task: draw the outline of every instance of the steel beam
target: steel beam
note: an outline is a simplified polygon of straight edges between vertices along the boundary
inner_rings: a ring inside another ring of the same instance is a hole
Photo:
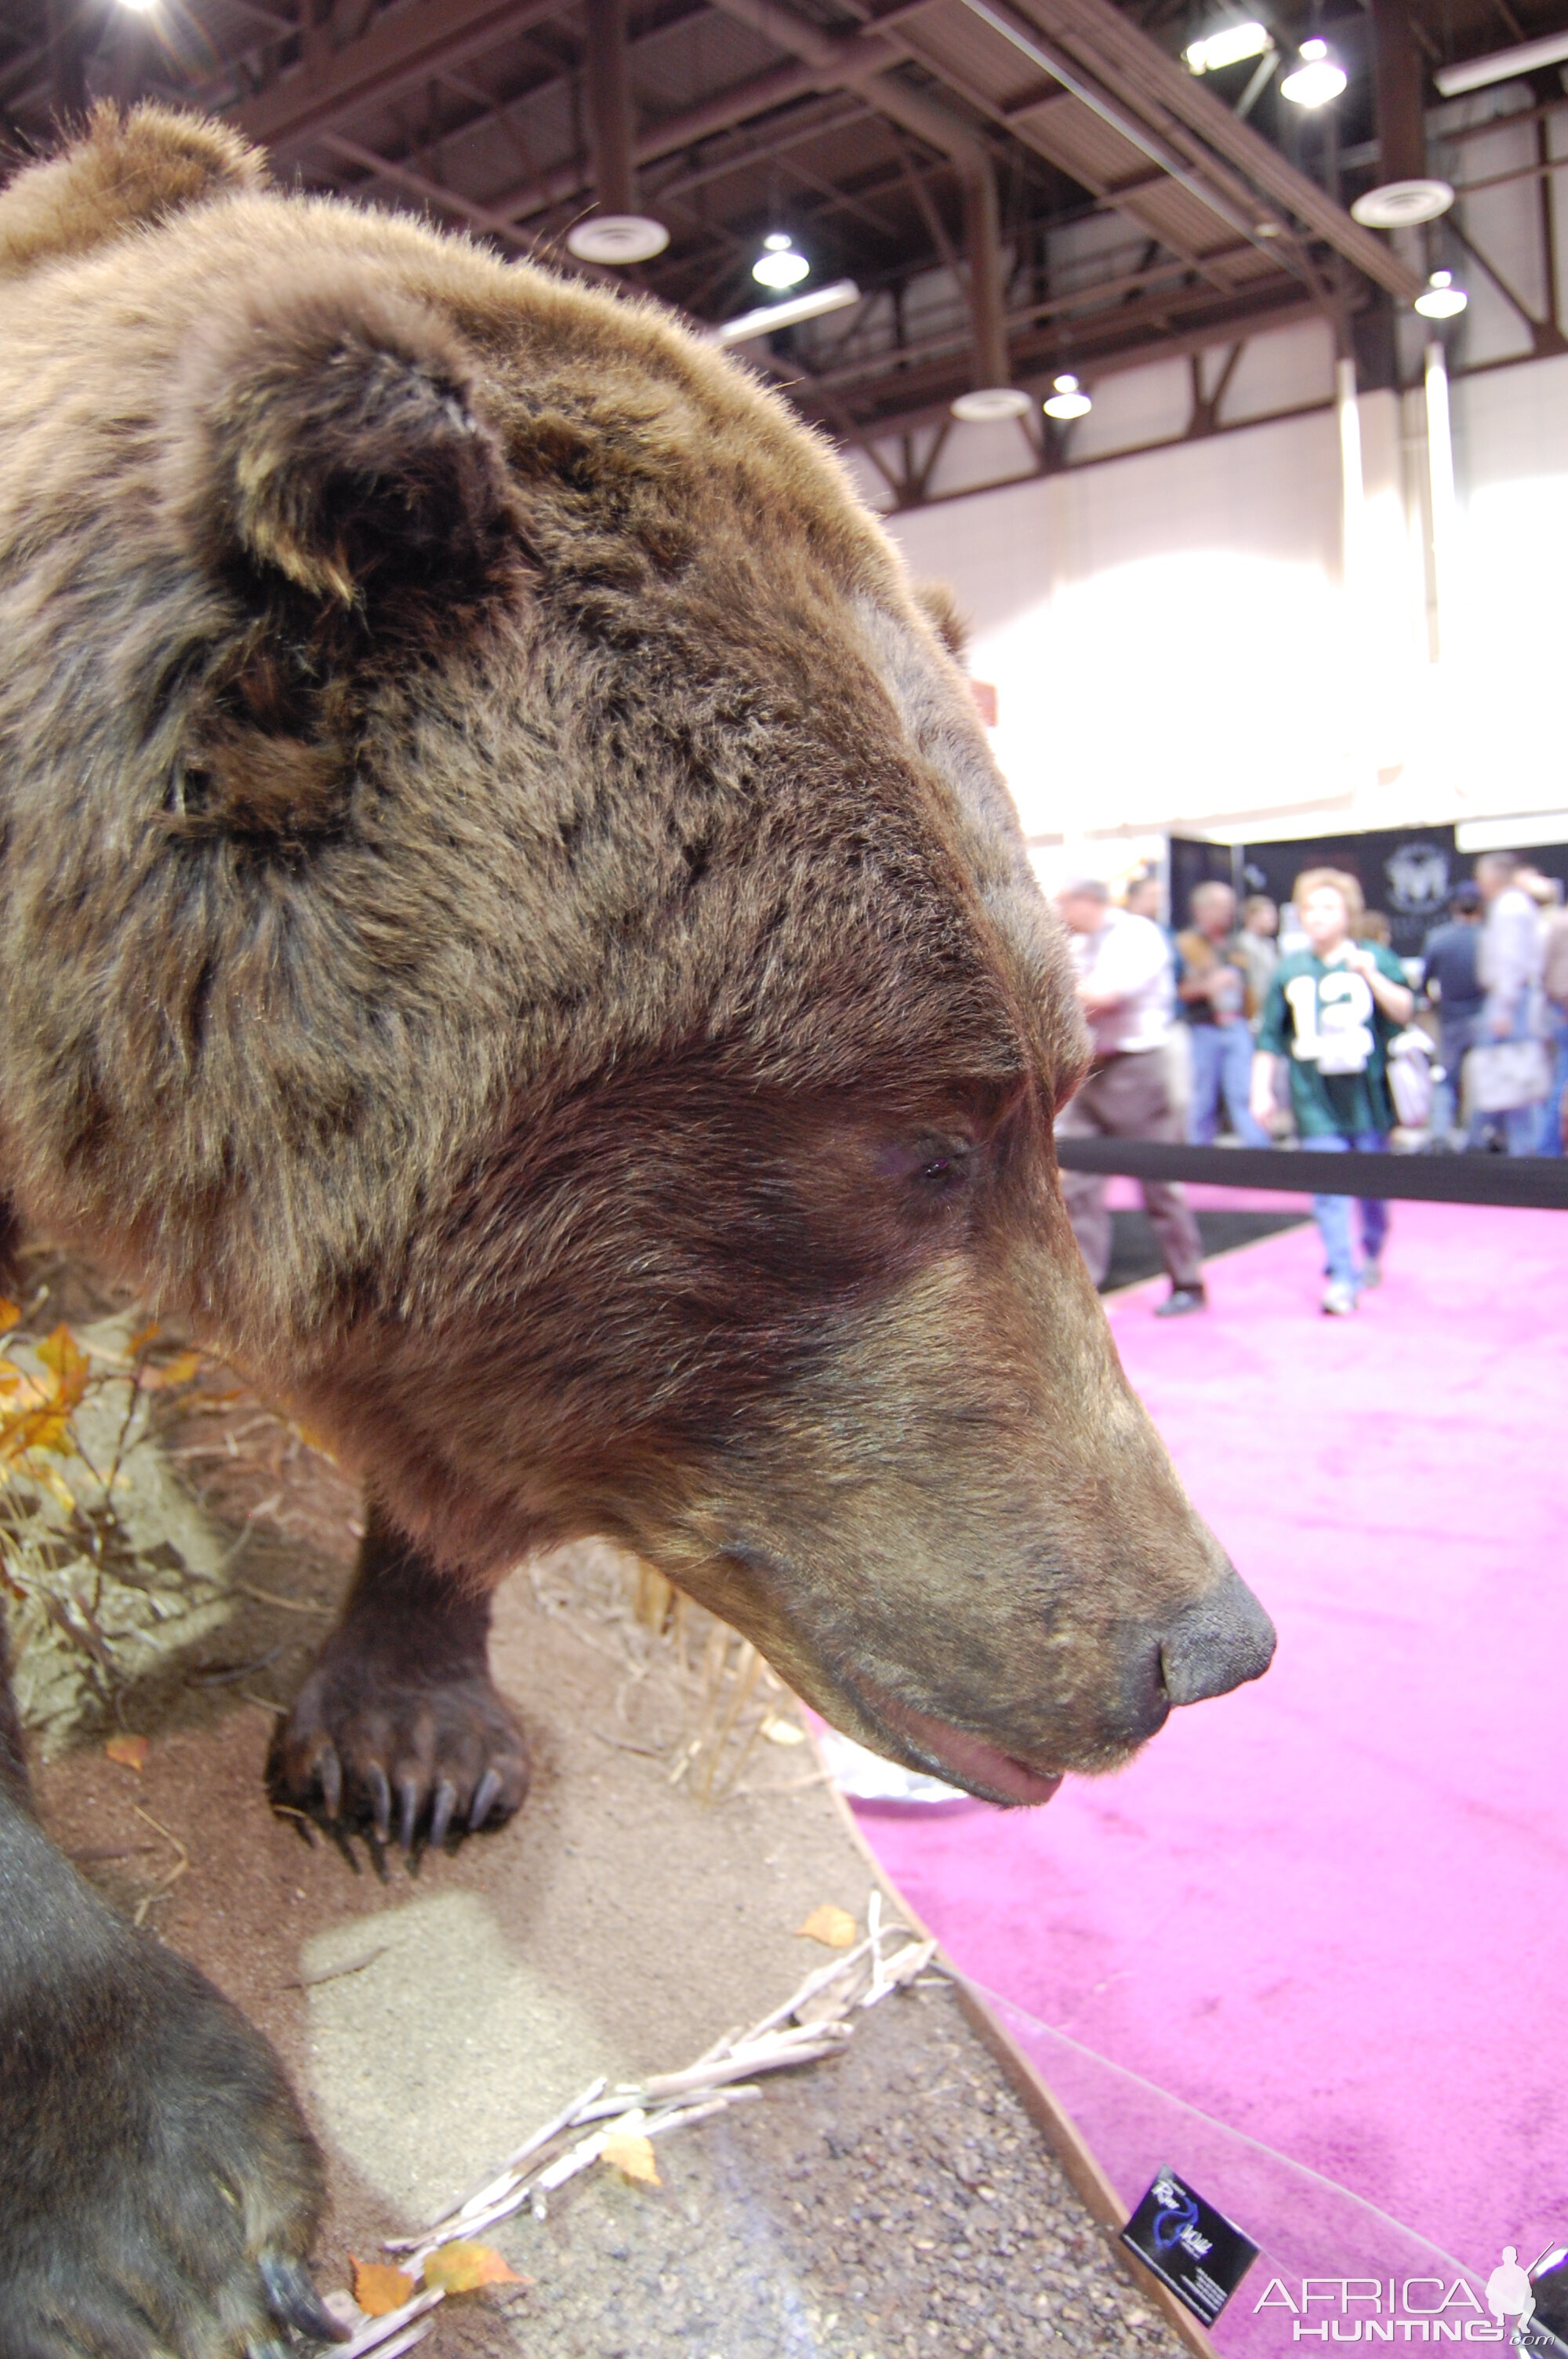
[[[1424,178],[1427,170],[1424,102],[1425,69],[1412,32],[1406,0],[1370,0],[1375,51],[1374,86],[1379,153],[1379,177],[1381,183]]]
[[[820,88],[851,87],[872,107],[948,158],[958,173],[963,197],[967,275],[973,338],[975,383],[982,386],[1006,386],[1009,376],[995,164],[985,143],[962,116],[907,84],[892,70],[902,62],[903,50],[873,33],[860,38],[830,35],[775,0],[716,0],[720,9],[797,58],[821,78]]]
[[[424,5],[382,16],[364,35],[310,65],[302,64],[261,92],[229,111],[229,118],[243,135],[277,154],[294,147],[368,104],[384,103],[438,74],[443,65],[460,65],[558,14],[560,0],[424,0]]]
[[[594,169],[595,198],[599,212],[629,215],[636,211],[633,193],[633,122],[627,55],[627,0],[585,0],[586,48],[584,57],[586,92]]]
[[[1048,37],[1064,40],[1076,55],[1088,60],[1123,99],[1168,124],[1173,118],[1199,137],[1203,146],[1368,277],[1403,301],[1413,301],[1423,282],[1374,232],[1364,229],[1318,185],[1292,165],[1117,8],[1111,0],[1005,0],[1006,8]]]

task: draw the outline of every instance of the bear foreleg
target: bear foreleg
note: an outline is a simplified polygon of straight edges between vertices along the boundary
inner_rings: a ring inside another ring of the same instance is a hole
[[[228,2359],[282,2351],[284,2329],[334,2340],[346,2332],[321,2307],[305,2265],[323,2209],[320,2157],[271,2047],[189,1962],[109,1909],[47,1837],[32,1811],[0,1622],[0,2359],[81,2359],[81,2353],[160,2353],[167,2359]]]
[[[265,1774],[273,1800],[338,1825],[370,1827],[384,1843],[395,1833],[404,1848],[497,1825],[515,1812],[528,1789],[527,1749],[516,1721],[491,1680],[488,1666],[490,1594],[467,1589],[444,1573],[373,1504],[345,1612],[274,1740]]]

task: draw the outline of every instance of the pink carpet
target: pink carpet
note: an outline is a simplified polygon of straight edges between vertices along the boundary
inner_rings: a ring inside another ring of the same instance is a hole
[[[1118,1297],[1110,1314],[1126,1364],[1197,1501],[1279,1624],[1277,1665],[1263,1683],[1178,1715],[1128,1770],[1107,1781],[1070,1781],[1052,1805],[999,1813],[979,1804],[926,1814],[867,1810],[865,1831],[962,1969],[1006,2002],[1012,2028],[1070,2105],[1130,2208],[1162,2163],[1184,2172],[1265,2249],[1215,2332],[1226,2351],[1274,2352],[1292,2346],[1295,2323],[1281,2299],[1255,2305],[1277,2276],[1450,2281],[1463,2263],[1479,2292],[1453,2296],[1450,2321],[1470,2317],[1506,2242],[1527,2265],[1568,2230],[1568,1217],[1476,1208],[1399,1205],[1384,1282],[1353,1321],[1316,1311],[1321,1283],[1315,1231],[1289,1232],[1210,1264],[1211,1311],[1163,1324],[1150,1317],[1162,1281]],[[1417,2285],[1409,2311],[1434,2310],[1444,2297]]]

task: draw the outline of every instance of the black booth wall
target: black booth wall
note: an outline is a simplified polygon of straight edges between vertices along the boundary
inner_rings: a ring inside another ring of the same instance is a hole
[[[1233,884],[1239,898],[1250,892],[1266,893],[1281,906],[1292,897],[1295,878],[1306,869],[1324,866],[1346,870],[1357,877],[1368,908],[1382,910],[1390,920],[1393,950],[1401,957],[1419,956],[1427,932],[1444,917],[1453,888],[1474,875],[1474,857],[1458,853],[1453,826],[1371,831],[1227,846],[1173,837],[1170,842],[1171,922],[1179,928],[1186,923],[1191,893],[1198,884],[1215,876]],[[1519,857],[1568,886],[1568,843],[1520,848]]]

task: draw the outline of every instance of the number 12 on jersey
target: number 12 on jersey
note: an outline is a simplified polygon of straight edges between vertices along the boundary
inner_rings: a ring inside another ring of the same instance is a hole
[[[1364,1071],[1373,1052],[1374,997],[1363,975],[1345,970],[1331,970],[1321,976],[1300,975],[1286,984],[1284,994],[1292,1014],[1292,1055],[1300,1060],[1315,1063],[1323,1075],[1346,1075]]]

